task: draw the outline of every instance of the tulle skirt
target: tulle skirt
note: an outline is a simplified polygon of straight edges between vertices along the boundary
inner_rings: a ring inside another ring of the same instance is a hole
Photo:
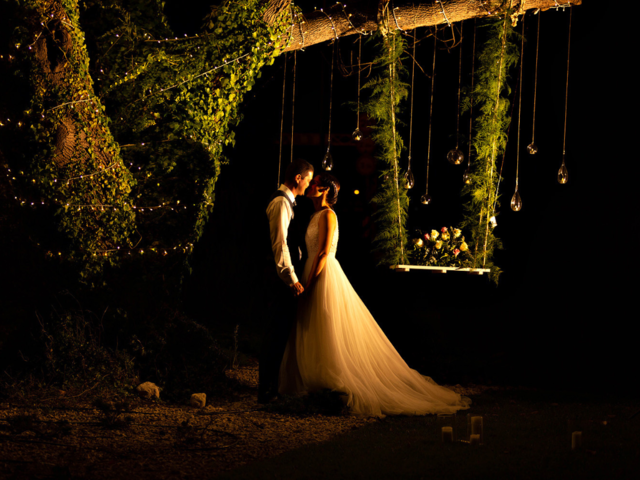
[[[409,367],[384,334],[349,282],[334,254],[331,254],[311,291],[306,293],[300,298],[296,323],[291,333],[280,369],[279,391],[283,394],[302,394],[327,389],[343,393],[346,404],[353,414],[377,416],[392,415],[419,415],[441,413],[452,413],[469,407],[469,399],[435,383],[430,377],[424,376]],[[312,263],[312,258],[306,262],[303,278],[307,279]]]

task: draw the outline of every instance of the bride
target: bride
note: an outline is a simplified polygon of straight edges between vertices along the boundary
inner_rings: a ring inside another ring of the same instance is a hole
[[[469,399],[435,383],[430,377],[423,376],[406,364],[380,328],[349,282],[335,256],[339,232],[337,217],[332,207],[337,201],[340,185],[336,178],[327,172],[312,179],[306,194],[313,201],[315,209],[306,232],[305,239],[309,256],[302,276],[305,292],[299,302],[297,317],[281,363],[279,390],[280,394],[302,394],[326,389],[341,392],[351,413],[371,416],[452,413],[469,407]]]

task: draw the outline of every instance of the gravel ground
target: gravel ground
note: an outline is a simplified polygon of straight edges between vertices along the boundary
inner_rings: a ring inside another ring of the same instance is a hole
[[[28,405],[0,403],[0,478],[85,478],[98,479],[211,477],[256,459],[271,457],[306,444],[326,441],[334,436],[376,420],[354,416],[290,415],[261,410],[254,393],[250,391],[234,401],[211,400],[211,404],[201,409],[139,399],[129,403],[129,408],[109,422],[106,415],[89,401],[61,397]],[[257,389],[257,366],[234,369],[228,373],[250,389]]]
[[[256,403],[257,379],[257,364],[232,370],[227,373],[245,387],[245,392],[232,401],[210,399],[211,403],[202,409],[141,399],[134,399],[118,414],[107,415],[88,399],[69,398],[64,395],[36,403],[0,404],[0,478],[78,478],[99,479],[212,477],[257,459],[272,457],[307,444],[326,441],[345,432],[379,420],[346,415],[297,415],[264,410]],[[451,387],[465,395],[480,393],[488,387],[457,387]]]

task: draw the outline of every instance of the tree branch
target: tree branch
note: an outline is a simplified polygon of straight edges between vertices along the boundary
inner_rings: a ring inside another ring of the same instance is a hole
[[[477,0],[453,0],[437,2],[410,4],[402,0],[395,2],[391,0],[370,1],[366,0],[349,2],[348,8],[341,3],[337,3],[324,11],[317,10],[307,14],[295,16],[290,29],[291,39],[285,51],[300,50],[312,45],[332,40],[338,37],[363,33],[370,34],[380,29],[400,30],[411,30],[418,27],[444,25],[474,18],[485,18],[500,13],[501,0],[491,0],[484,2]],[[582,5],[582,0],[561,1],[551,0],[513,0],[512,6],[519,16],[528,10],[539,9],[543,11],[563,5]],[[273,21],[276,12],[291,6],[289,0],[269,0],[270,5],[265,16],[266,21]]]

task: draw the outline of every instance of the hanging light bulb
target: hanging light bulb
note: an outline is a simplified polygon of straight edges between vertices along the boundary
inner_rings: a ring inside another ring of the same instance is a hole
[[[467,168],[463,174],[463,180],[464,184],[470,184],[471,182],[471,173],[469,168]]]
[[[431,195],[427,194],[423,194],[421,198],[421,202],[422,204],[427,205],[431,204],[432,200],[432,199]]]
[[[463,162],[464,158],[464,155],[462,151],[461,151],[457,148],[450,150],[447,154],[447,159],[451,164],[455,165],[459,165]]]
[[[511,200],[511,209],[516,212],[520,211],[522,207],[522,200],[518,190],[517,188]]]
[[[352,136],[352,138],[356,141],[360,141],[363,137],[363,135],[359,128],[357,128],[353,131]]]
[[[497,220],[495,216],[492,216],[490,219],[490,223],[493,228],[495,228],[497,225]]]
[[[536,143],[534,142],[533,142],[527,146],[527,150],[529,154],[533,155],[537,153],[538,151],[538,147]]]
[[[333,160],[329,148],[328,148],[322,162],[322,168],[327,171],[331,171],[333,168]]]
[[[566,184],[568,180],[568,171],[566,167],[565,162],[564,155],[563,158],[562,164],[558,172],[558,182],[561,184]]]
[[[404,188],[406,189],[410,189],[414,187],[415,183],[415,179],[412,171],[410,167],[409,168],[405,173],[404,176]]]

